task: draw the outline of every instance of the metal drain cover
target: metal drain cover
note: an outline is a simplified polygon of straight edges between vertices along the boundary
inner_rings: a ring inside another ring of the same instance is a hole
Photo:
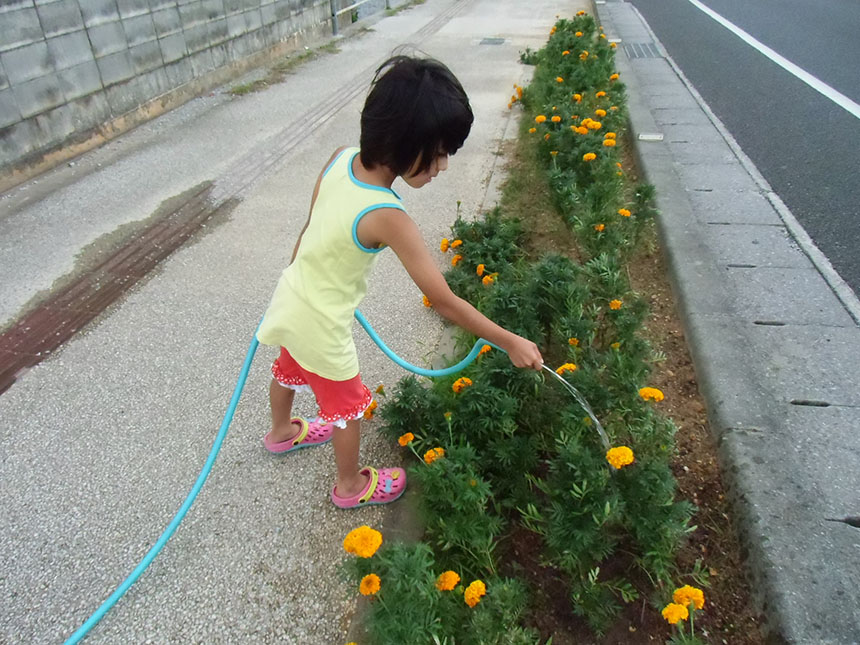
[[[656,45],[652,42],[646,43],[625,43],[622,45],[626,54],[629,59],[644,58],[661,58],[662,55]]]

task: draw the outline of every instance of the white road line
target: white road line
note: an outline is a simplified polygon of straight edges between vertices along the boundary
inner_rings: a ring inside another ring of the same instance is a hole
[[[787,59],[711,9],[698,0],[687,0],[694,6],[737,36],[781,67],[850,113],[856,118],[860,119],[860,105],[809,73]]]

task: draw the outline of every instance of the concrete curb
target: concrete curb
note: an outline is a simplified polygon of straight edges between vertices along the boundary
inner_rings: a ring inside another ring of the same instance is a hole
[[[669,262],[671,278],[714,434],[718,441],[722,467],[753,582],[753,594],[765,617],[770,642],[811,643],[856,643],[860,628],[857,588],[859,533],[845,524],[828,525],[825,519],[855,514],[860,468],[858,438],[847,430],[860,419],[852,391],[860,378],[855,357],[860,356],[860,335],[856,326],[856,300],[820,255],[740,149],[686,81],[635,8],[623,1],[598,4],[598,15],[609,36],[623,43],[648,43],[660,50],[661,57],[630,59],[619,48],[617,66],[629,88],[630,129],[639,165],[648,181],[657,187],[660,233]],[[663,133],[662,142],[639,141],[642,133]],[[830,451],[834,440],[843,442],[839,451]]]

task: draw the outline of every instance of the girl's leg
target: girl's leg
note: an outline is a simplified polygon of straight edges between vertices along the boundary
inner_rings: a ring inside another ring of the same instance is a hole
[[[270,402],[272,422],[271,441],[275,443],[286,441],[298,435],[302,425],[291,423],[292,407],[295,394],[294,390],[281,385],[273,378],[270,385]]]
[[[339,497],[352,497],[364,490],[368,483],[368,477],[359,472],[360,419],[348,420],[346,428],[336,428],[333,433],[332,443],[334,449],[337,472],[337,479],[335,491]]]

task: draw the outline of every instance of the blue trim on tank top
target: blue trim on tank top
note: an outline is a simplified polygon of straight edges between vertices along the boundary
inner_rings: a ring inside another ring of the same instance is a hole
[[[369,206],[356,215],[352,227],[352,234],[353,240],[357,247],[361,250],[368,253],[378,253],[384,250],[385,246],[373,249],[363,246],[357,236],[357,227],[361,218],[370,211],[382,208],[394,208],[405,212],[405,210],[401,204],[393,203],[380,203]]]
[[[348,173],[351,180],[357,185],[364,188],[380,191],[390,194],[392,194],[398,199],[402,198],[392,189],[366,183],[359,180],[355,177],[353,170],[353,165],[355,158],[360,152],[360,150],[353,154],[348,164]]]

